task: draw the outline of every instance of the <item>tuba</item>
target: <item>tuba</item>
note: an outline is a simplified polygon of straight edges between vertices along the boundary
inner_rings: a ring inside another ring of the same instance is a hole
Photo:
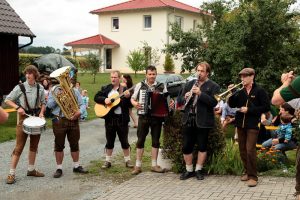
[[[59,81],[59,85],[55,85],[51,90],[52,94],[60,108],[66,118],[70,120],[71,118],[79,109],[76,98],[74,92],[72,88],[70,79],[69,72],[71,68],[70,66],[66,66],[53,71],[50,75],[50,77],[53,78],[57,79]]]

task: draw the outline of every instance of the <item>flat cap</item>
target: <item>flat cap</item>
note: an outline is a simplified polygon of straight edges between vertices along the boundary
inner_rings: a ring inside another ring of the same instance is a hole
[[[251,75],[255,75],[255,70],[252,68],[246,68],[242,69],[239,73],[239,77],[241,75],[246,75],[250,76]]]

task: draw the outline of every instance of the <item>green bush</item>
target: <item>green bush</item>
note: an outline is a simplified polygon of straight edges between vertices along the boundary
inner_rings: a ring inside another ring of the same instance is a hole
[[[264,172],[270,170],[277,169],[281,169],[285,168],[287,163],[287,159],[282,153],[280,150],[276,150],[272,148],[268,149],[264,148],[261,148],[261,149],[257,151],[257,170],[260,172]]]
[[[168,72],[173,72],[175,68],[174,62],[172,58],[171,54],[167,53],[165,57],[165,61],[164,66],[163,65],[165,71]]]
[[[173,115],[167,118],[164,125],[163,141],[164,155],[167,158],[171,159],[173,165],[173,169],[176,173],[181,172],[185,169],[185,164],[183,159],[182,146],[182,135],[181,133],[182,129],[182,125],[181,120],[182,114],[180,111],[176,111]],[[208,140],[208,157],[207,162],[210,163],[212,159],[212,155],[218,154],[222,151],[225,146],[225,140],[224,136],[219,120],[216,120],[216,124],[215,128],[211,130]],[[194,159],[194,164],[197,159],[197,151],[194,151],[193,155]]]
[[[42,55],[34,54],[21,54],[20,52],[19,57],[19,71],[20,73],[24,71],[22,70],[24,70],[26,66],[33,64],[35,59],[39,58]]]
[[[241,160],[240,157],[238,146],[234,144],[233,140],[229,140],[226,145],[223,152],[220,152],[211,156],[211,159],[209,164],[207,165],[207,169],[208,173],[214,174],[225,175],[225,174],[238,175],[242,174],[243,170],[243,165]]]

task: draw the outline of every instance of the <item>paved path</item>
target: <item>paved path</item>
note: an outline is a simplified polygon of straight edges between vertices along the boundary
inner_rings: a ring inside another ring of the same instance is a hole
[[[241,182],[237,176],[208,176],[204,181],[198,181],[194,178],[184,181],[179,180],[179,175],[173,173],[159,174],[148,172],[144,172],[121,184],[115,183],[109,180],[104,180],[99,177],[85,175],[81,176],[72,174],[72,161],[69,154],[69,148],[66,146],[65,159],[63,164],[64,176],[59,179],[51,178],[55,168],[55,161],[53,153],[53,136],[52,131],[50,128],[46,133],[42,135],[37,158],[37,167],[47,176],[42,178],[26,177],[27,165],[28,142],[21,157],[17,170],[17,182],[13,185],[8,185],[4,183],[9,169],[10,155],[15,143],[14,141],[7,142],[0,144],[0,200],[41,200],[52,200],[56,199],[67,200],[71,199],[82,200],[99,199],[97,200],[108,199],[114,200],[117,199],[124,200],[129,199],[133,200],[138,199],[145,200],[150,199],[161,200],[165,199],[176,200],[186,199],[187,200],[197,199],[231,200],[291,200],[295,199],[293,196],[295,182],[293,178],[260,177],[258,186],[253,188],[247,187],[244,182]],[[80,142],[81,154],[81,162],[84,166],[89,165],[90,161],[103,158],[103,151],[105,143],[103,120],[98,119],[92,121],[81,123],[81,138]],[[136,129],[130,128],[130,141],[133,142],[136,138]],[[116,142],[116,148],[120,150],[119,142]]]
[[[199,181],[193,178],[183,181],[179,180],[179,175],[172,173],[162,174],[158,174],[150,172],[145,172],[128,181],[123,183],[112,190],[100,196],[97,200],[168,200],[245,200],[295,200],[293,196],[295,183],[294,179],[290,178],[264,177],[260,177],[258,186],[251,188],[245,185],[245,182],[241,182],[237,176],[207,176],[204,181]]]
[[[43,199],[44,200],[60,199],[65,200],[70,199],[91,199],[106,191],[116,184],[108,180],[99,180],[99,177],[80,176],[72,173],[72,161],[69,150],[68,142],[66,142],[65,155],[63,163],[63,169],[64,175],[58,179],[51,178],[56,168],[55,158],[53,153],[54,139],[52,129],[48,129],[41,137],[36,163],[37,168],[45,174],[44,178],[26,177],[28,160],[27,159],[29,144],[29,139],[27,142],[17,167],[16,176],[16,183],[13,185],[8,185],[5,183],[7,175],[9,171],[10,155],[15,145],[15,141],[11,141],[0,144],[0,200],[5,200],[9,199],[16,200],[20,199],[25,200]],[[85,166],[89,165],[91,160],[104,160],[105,133],[104,128],[104,120],[100,119],[80,123],[81,134],[80,145],[80,161],[84,167]],[[136,138],[136,129],[130,128],[129,135],[129,139],[132,143]],[[121,148],[118,140],[116,140],[115,150],[119,152]]]

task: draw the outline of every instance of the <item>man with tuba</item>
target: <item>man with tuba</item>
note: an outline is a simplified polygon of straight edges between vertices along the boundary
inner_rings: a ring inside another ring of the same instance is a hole
[[[52,111],[54,117],[52,120],[52,125],[55,138],[54,142],[55,144],[54,148],[56,160],[57,167],[56,171],[53,176],[55,178],[60,178],[63,173],[62,168],[62,164],[64,156],[65,140],[67,135],[70,147],[71,155],[73,161],[73,172],[82,174],[89,173],[79,164],[79,141],[80,137],[79,118],[84,109],[84,105],[81,98],[80,92],[69,85],[71,85],[70,80],[69,74],[68,72],[70,68],[63,67],[63,68],[58,69],[50,74],[50,77],[55,78],[61,83],[53,87],[49,95],[47,105]]]
[[[186,164],[186,171],[181,174],[180,179],[185,180],[191,177],[195,176],[199,180],[204,180],[203,166],[205,162],[207,155],[207,151],[208,135],[210,131],[213,127],[215,123],[214,116],[214,109],[218,102],[213,96],[219,92],[219,85],[213,81],[208,78],[211,72],[211,66],[206,62],[202,62],[196,66],[196,70],[198,75],[198,80],[193,80],[187,83],[182,91],[182,95],[177,98],[178,102],[185,105],[184,108],[184,112],[182,120],[183,126],[182,132],[183,138],[183,154],[184,160]],[[198,156],[195,173],[193,167],[193,152],[195,144],[199,145],[198,146]]]
[[[250,68],[244,68],[239,72],[239,76],[241,80],[243,85],[243,89],[239,90],[229,97],[228,103],[231,108],[239,108],[236,113],[235,118],[235,126],[237,127],[238,139],[241,160],[242,160],[244,168],[244,173],[241,177],[241,181],[247,181],[247,185],[250,187],[256,187],[258,179],[257,175],[256,156],[256,147],[257,139],[259,131],[258,125],[260,121],[261,114],[266,112],[270,110],[270,104],[268,96],[264,89],[260,87],[254,82],[255,74],[254,69]]]

